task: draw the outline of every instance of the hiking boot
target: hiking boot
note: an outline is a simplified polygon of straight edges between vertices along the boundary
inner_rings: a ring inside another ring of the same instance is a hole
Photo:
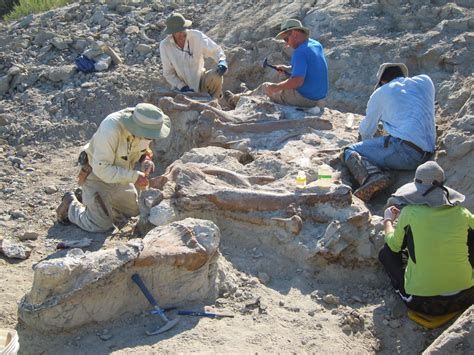
[[[349,157],[345,162],[346,165],[359,184],[359,188],[353,194],[365,202],[367,202],[378,192],[386,188],[390,185],[390,179],[388,175],[382,172],[383,171],[356,152],[352,152]]]
[[[57,221],[60,223],[65,224],[69,223],[68,215],[68,211],[70,206],[73,201],[77,199],[73,192],[66,192],[63,196],[61,203],[57,208],[56,211],[57,217]]]
[[[382,173],[376,173],[378,174],[370,175],[366,183],[356,190],[355,189],[354,195],[363,201],[366,202],[370,201],[373,196],[378,192],[386,188],[390,185],[390,180],[388,176]]]

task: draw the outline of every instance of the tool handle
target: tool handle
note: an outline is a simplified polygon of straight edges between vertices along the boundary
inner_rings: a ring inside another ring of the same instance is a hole
[[[221,318],[226,317],[233,318],[234,316],[235,315],[218,314],[207,312],[196,311],[184,310],[180,310],[177,312],[179,316],[180,315],[198,316],[214,318]]]
[[[139,274],[136,273],[132,275],[132,279],[138,286],[151,305],[154,307],[158,307],[159,308],[157,303],[156,301],[143,282],[139,275]]]
[[[273,69],[277,71],[280,71],[276,66],[269,64],[266,65]],[[291,73],[286,70],[283,70],[284,74],[288,76],[291,76]]]

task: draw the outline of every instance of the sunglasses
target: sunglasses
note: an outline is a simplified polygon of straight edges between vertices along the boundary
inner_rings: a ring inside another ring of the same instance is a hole
[[[292,31],[289,31],[288,35],[283,38],[283,40],[286,42],[284,43],[288,43],[290,37],[292,33]]]

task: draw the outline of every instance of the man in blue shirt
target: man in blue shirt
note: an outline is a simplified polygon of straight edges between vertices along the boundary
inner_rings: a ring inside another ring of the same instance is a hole
[[[289,19],[282,24],[281,31],[276,37],[278,39],[283,39],[288,45],[294,49],[291,62],[291,66],[283,65],[275,65],[276,69],[281,73],[291,73],[289,78],[279,83],[263,83],[254,91],[242,94],[233,94],[229,91],[225,92],[224,96],[230,105],[235,106],[240,96],[257,95],[262,95],[267,94],[272,101],[279,104],[303,107],[324,107],[324,99],[327,95],[328,89],[328,69],[322,45],[316,40],[309,38],[309,29],[303,27],[300,21],[295,19]]]
[[[377,76],[377,85],[367,104],[366,115],[360,125],[359,130],[362,141],[348,146],[344,151],[344,162],[360,186],[353,194],[365,201],[369,201],[375,193],[389,186],[390,177],[380,169],[414,170],[429,159],[435,150],[436,132],[434,114],[434,101],[435,91],[433,83],[427,75],[408,77],[408,70],[404,63],[385,63],[380,66]],[[374,137],[379,121],[383,122],[383,128],[388,133],[384,136]]]
[[[328,89],[328,69],[322,46],[319,42],[313,39],[309,38],[309,30],[303,26],[299,20],[293,19],[289,19],[282,24],[281,31],[275,38],[282,39],[294,50],[291,61],[291,66],[278,65],[276,66],[279,71],[291,71],[291,75],[288,79],[277,84],[268,84],[265,91],[272,101],[283,104],[307,107],[317,106],[322,107],[324,103],[323,100],[327,95]]]

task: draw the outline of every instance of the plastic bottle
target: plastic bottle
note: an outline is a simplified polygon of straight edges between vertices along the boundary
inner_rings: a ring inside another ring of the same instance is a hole
[[[349,130],[351,130],[353,126],[354,119],[354,115],[351,113],[347,115],[345,123],[345,128]]]
[[[332,184],[332,170],[329,166],[322,164],[318,169],[318,173],[317,186],[326,188],[331,186]]]
[[[296,187],[299,189],[304,189],[306,186],[306,175],[304,171],[298,171],[296,178]]]

